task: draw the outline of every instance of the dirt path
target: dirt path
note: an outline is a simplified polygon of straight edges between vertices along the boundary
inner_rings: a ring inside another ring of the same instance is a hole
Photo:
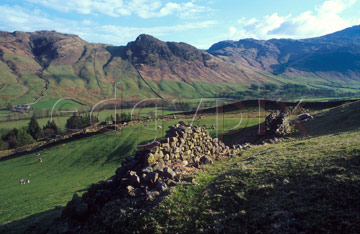
[[[27,105],[31,105],[37,103],[40,99],[40,98],[44,96],[46,91],[49,89],[50,83],[48,79],[44,78],[42,74],[44,69],[43,69],[39,72],[38,72],[37,76],[44,81],[45,85],[44,83],[44,87],[43,89],[38,97],[36,97],[34,101],[30,103],[27,103]]]
[[[3,87],[0,88],[0,93],[2,91],[6,88],[7,84],[4,84]]]

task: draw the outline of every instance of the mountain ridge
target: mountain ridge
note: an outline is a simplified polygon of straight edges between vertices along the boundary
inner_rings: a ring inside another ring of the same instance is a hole
[[[244,39],[237,41],[224,41],[216,43],[205,51],[183,42],[164,42],[150,35],[142,34],[133,41],[124,46],[95,43],[88,43],[76,35],[59,33],[55,31],[38,31],[29,33],[16,31],[12,33],[0,31],[0,78],[1,95],[0,107],[9,103],[20,104],[65,97],[70,97],[88,104],[93,104],[101,100],[113,97],[115,84],[125,100],[136,100],[155,97],[172,98],[188,98],[215,97],[220,92],[232,92],[247,89],[251,84],[299,82],[306,85],[348,87],[360,88],[360,26],[355,26],[338,32],[315,38],[297,40],[291,39],[276,39],[266,40]]]
[[[360,76],[360,26],[354,26],[338,32],[318,37],[305,39],[274,39],[266,40],[244,39],[237,41],[224,41],[216,43],[210,47],[207,51],[216,56],[221,56],[228,61],[233,60],[235,64],[240,64],[259,71],[263,71],[271,73],[275,75],[283,74],[288,75],[297,75],[302,74],[306,76],[325,76],[332,78],[347,78],[359,80]]]

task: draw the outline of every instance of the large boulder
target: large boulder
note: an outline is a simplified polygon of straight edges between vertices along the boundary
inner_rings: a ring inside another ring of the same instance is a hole
[[[313,116],[307,113],[302,113],[304,114],[300,114],[298,117],[298,120],[301,121],[306,121],[314,119],[313,118]]]

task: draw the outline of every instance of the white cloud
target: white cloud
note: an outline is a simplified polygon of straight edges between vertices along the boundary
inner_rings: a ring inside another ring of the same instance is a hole
[[[0,30],[6,30],[4,31],[13,30],[23,31],[46,30],[53,30],[55,27],[58,31],[64,29],[66,24],[69,28],[73,23],[69,21],[64,20],[63,23],[58,23],[55,21],[50,19],[45,15],[38,10],[30,11],[32,10],[26,10],[19,6],[9,7],[11,6],[4,6],[0,5],[1,18],[0,19]]]
[[[126,43],[135,39],[139,34],[143,33],[150,34],[154,36],[166,36],[176,32],[183,32],[191,30],[209,27],[218,23],[215,21],[204,21],[168,26],[162,26],[145,28],[135,27],[127,27],[112,25],[100,25],[89,20],[77,21],[66,20],[52,17],[42,13],[38,10],[34,11],[28,10],[18,6],[13,7],[0,5],[0,12],[2,12],[2,16],[0,19],[0,30],[9,31],[25,31],[29,32],[39,30],[55,30],[59,32],[75,34],[90,42],[99,42],[117,45]]]
[[[162,26],[147,28],[126,27],[111,25],[105,25],[94,28],[98,35],[96,36],[102,41],[123,42],[127,42],[133,40],[138,35],[143,33],[152,35],[156,37],[165,36],[171,33],[181,32],[195,29],[206,28],[218,23],[215,21],[203,21],[201,22],[189,23],[170,26]],[[197,46],[199,45],[194,45]]]
[[[27,0],[28,2],[40,5],[63,12],[70,12],[74,11],[81,14],[96,14],[98,13],[114,17],[136,15],[144,19],[174,15],[181,17],[192,17],[206,11],[207,7],[196,5],[192,1],[181,3],[169,2],[165,3],[159,0],[124,0],[126,1],[118,0],[75,0],[77,1],[69,0]]]
[[[322,5],[318,7],[313,11],[307,11],[295,16],[290,15],[286,16],[279,16],[277,13],[257,19],[253,18],[248,20],[246,18],[242,18],[237,21],[240,26],[235,27],[231,26],[229,29],[229,38],[236,40],[243,38],[248,38],[250,37],[259,39],[282,38],[302,38],[315,37],[334,32],[359,23],[360,21],[360,17],[350,19],[342,15],[343,12],[353,6],[358,0],[326,0]]]

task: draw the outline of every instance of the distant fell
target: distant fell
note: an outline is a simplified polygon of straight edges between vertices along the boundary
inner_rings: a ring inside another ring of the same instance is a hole
[[[314,38],[297,40],[289,39],[276,39],[266,40],[244,39],[237,41],[223,41],[215,44],[207,51],[216,56],[221,57],[226,61],[239,65],[247,67],[250,69],[263,72],[268,72],[275,75],[294,76],[299,76],[328,79],[335,83],[347,83],[358,82],[360,79],[360,26],[354,26],[344,30],[323,36]]]
[[[250,85],[269,83],[282,84],[291,83],[302,84],[312,88],[324,87],[339,88],[356,91],[360,89],[360,25],[339,32],[315,38],[298,40],[286,39],[259,40],[247,39],[236,41],[224,41],[216,43],[208,51],[200,50],[193,46],[182,42],[164,42],[150,35],[142,34],[125,46],[117,46],[95,43],[88,43],[76,35],[59,33],[54,31],[20,32],[0,32],[0,107],[4,107],[8,104],[29,104],[40,101],[71,97],[83,103],[91,105],[105,99],[113,98],[115,94],[115,86],[123,101],[157,97],[166,98],[186,98],[217,97],[219,93],[232,93],[249,89]]]

